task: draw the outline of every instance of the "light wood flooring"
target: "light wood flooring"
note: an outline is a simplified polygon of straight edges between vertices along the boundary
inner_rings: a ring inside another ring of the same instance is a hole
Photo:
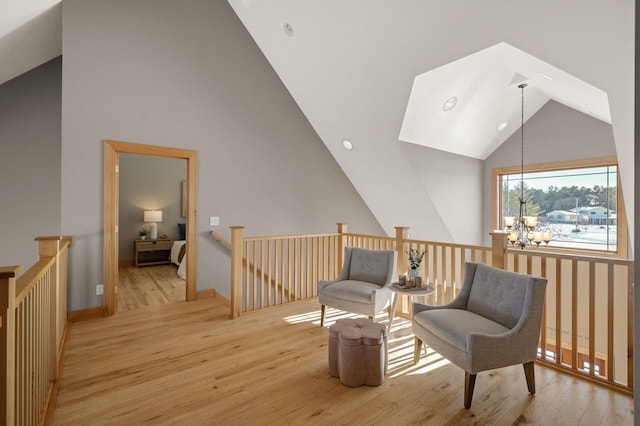
[[[184,302],[186,295],[186,281],[178,277],[176,265],[159,265],[157,266],[145,266],[141,267],[123,266],[119,267],[118,282],[118,295],[117,312],[123,312],[148,306],[154,306],[180,302]]]
[[[540,366],[535,366],[537,395],[528,395],[522,366],[516,366],[478,374],[472,408],[463,409],[464,372],[429,350],[415,366],[412,361],[413,339],[407,319],[395,319],[389,347],[389,371],[383,384],[377,387],[348,388],[328,374],[327,359],[328,328],[337,318],[351,316],[329,308],[324,328],[319,327],[319,307],[316,300],[244,315],[232,321],[228,317],[228,308],[214,298],[194,302],[145,307],[106,318],[72,324],[52,425],[63,425],[447,425],[471,424],[488,425],[534,424],[545,425],[633,425],[632,398]]]

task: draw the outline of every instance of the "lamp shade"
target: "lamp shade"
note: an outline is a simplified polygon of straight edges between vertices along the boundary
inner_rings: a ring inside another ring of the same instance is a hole
[[[152,211],[144,211],[144,222],[150,222],[148,223],[158,222],[162,222],[162,211],[158,210],[154,210]]]

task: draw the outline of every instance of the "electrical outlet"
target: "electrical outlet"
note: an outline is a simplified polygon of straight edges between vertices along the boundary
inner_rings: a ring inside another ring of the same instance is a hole
[[[102,284],[98,284],[97,286],[96,284],[96,295],[103,295],[103,293],[104,289]]]
[[[210,226],[219,226],[220,222],[220,218],[218,217],[210,217]]]

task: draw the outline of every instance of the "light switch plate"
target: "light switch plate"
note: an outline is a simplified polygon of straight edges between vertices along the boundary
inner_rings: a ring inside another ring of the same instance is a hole
[[[210,226],[219,226],[220,222],[220,218],[218,217],[210,217]]]

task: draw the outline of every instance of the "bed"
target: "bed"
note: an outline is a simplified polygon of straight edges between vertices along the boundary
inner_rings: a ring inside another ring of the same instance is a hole
[[[178,266],[177,273],[180,278],[186,279],[186,264],[187,260],[186,251],[186,240],[180,240],[176,241],[173,241],[170,256],[171,263]]]

